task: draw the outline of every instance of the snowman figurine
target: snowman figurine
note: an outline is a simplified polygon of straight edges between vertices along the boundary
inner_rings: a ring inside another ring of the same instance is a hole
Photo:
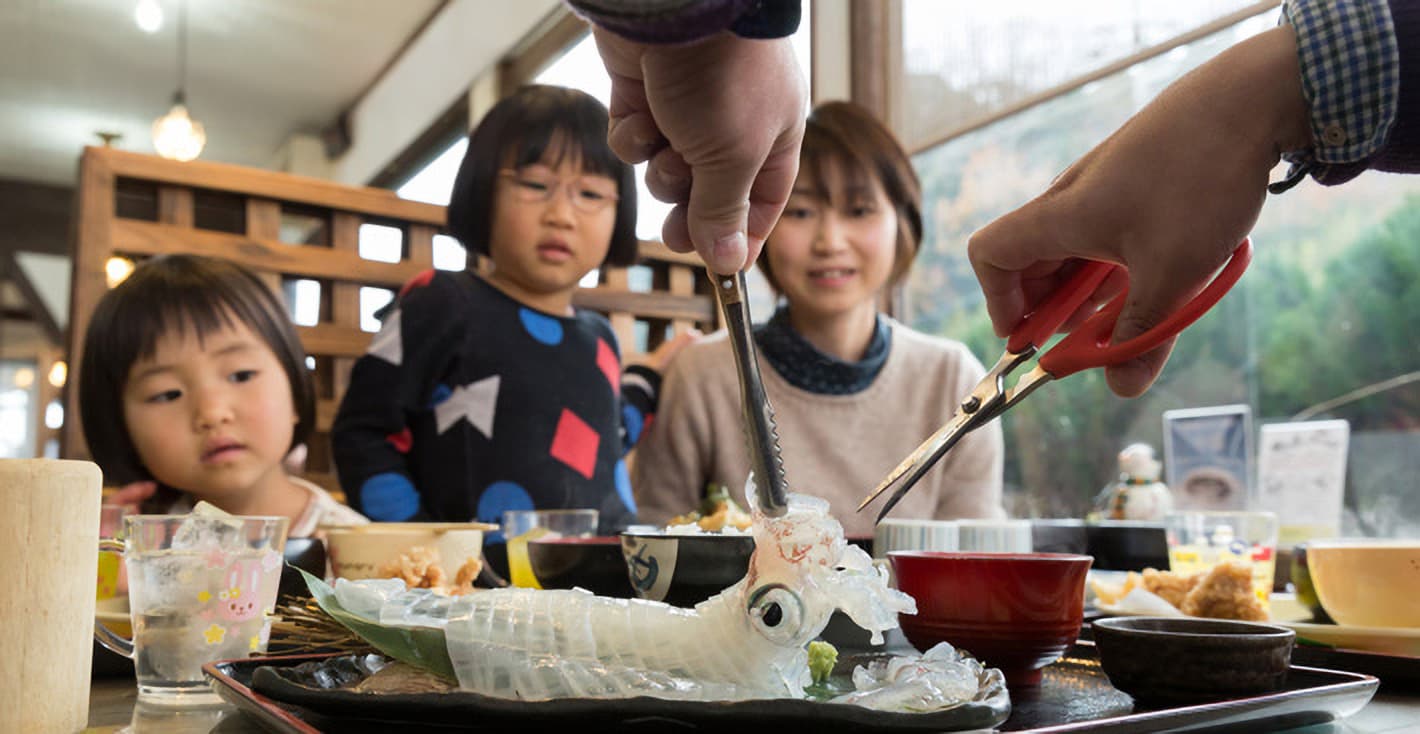
[[[1103,494],[1100,510],[1104,518],[1114,520],[1161,521],[1173,508],[1172,496],[1167,486],[1160,481],[1161,464],[1155,457],[1153,447],[1144,443],[1136,443],[1125,448],[1118,456],[1120,476]]]

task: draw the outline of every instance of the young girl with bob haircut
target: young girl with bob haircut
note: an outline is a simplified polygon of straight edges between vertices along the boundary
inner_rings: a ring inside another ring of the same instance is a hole
[[[188,255],[168,255],[149,259],[99,300],[86,332],[78,384],[83,431],[91,453],[109,485],[127,485],[121,494],[132,500],[142,499],[143,512],[171,514],[187,512],[200,499],[232,514],[285,516],[291,519],[289,537],[311,536],[320,524],[360,524],[368,521],[314,484],[287,474],[283,459],[308,437],[314,418],[314,395],[303,349],[281,303],[254,273],[227,261]]]
[[[962,343],[921,334],[879,312],[887,291],[908,273],[922,238],[921,187],[905,152],[890,132],[863,108],[844,101],[819,105],[807,119],[798,176],[783,215],[766,242],[757,264],[783,303],[769,321],[754,329],[765,387],[775,411],[789,485],[797,491],[825,498],[849,535],[871,535],[874,515],[855,512],[858,501],[914,447],[950,418],[959,400],[985,373],[981,364]],[[667,375],[660,412],[638,452],[634,482],[643,522],[661,523],[696,506],[707,483],[727,485],[740,503],[749,466],[742,434],[737,384],[728,339],[720,332],[687,349]],[[923,518],[1000,517],[1003,449],[1000,427],[994,423],[968,436],[904,498],[894,516]]]
[[[342,486],[355,505],[375,520],[501,521],[506,510],[574,508],[598,509],[602,533],[611,533],[633,521],[635,509],[623,456],[638,439],[655,406],[660,368],[682,341],[670,340],[646,366],[623,370],[617,340],[604,316],[571,305],[580,280],[601,265],[631,265],[637,253],[634,171],[606,146],[607,110],[583,92],[551,86],[527,86],[495,105],[475,128],[452,190],[447,226],[469,251],[488,258],[483,272],[425,272],[406,284],[366,354],[356,362],[333,429],[334,454]],[[502,535],[489,533],[491,559],[497,567]]]

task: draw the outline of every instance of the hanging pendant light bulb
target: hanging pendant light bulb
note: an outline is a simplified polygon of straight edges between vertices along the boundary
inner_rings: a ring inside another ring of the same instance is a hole
[[[191,161],[199,156],[206,142],[204,126],[191,118],[186,107],[183,91],[179,90],[175,95],[171,109],[166,114],[155,121],[152,130],[154,146],[158,154],[165,158],[181,161]]]
[[[165,115],[155,120],[152,127],[153,143],[158,154],[165,158],[181,161],[189,161],[198,157],[205,146],[206,138],[202,124],[192,119],[187,109],[185,96],[187,27],[186,20],[186,4],[185,0],[178,5],[178,51],[179,85],[174,95],[172,108]]]
[[[139,0],[134,12],[134,20],[138,27],[143,31],[150,34],[155,33],[161,29],[164,20],[162,8],[156,0]]]

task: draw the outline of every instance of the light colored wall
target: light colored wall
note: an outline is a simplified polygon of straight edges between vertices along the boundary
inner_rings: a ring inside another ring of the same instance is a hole
[[[269,168],[286,173],[329,179],[332,165],[325,153],[324,144],[318,136],[306,133],[297,133],[288,137],[273,158]]]
[[[474,80],[492,70],[500,59],[559,6],[560,0],[519,0],[515,2],[493,2],[489,0],[459,0],[447,4],[353,111],[351,118],[351,146],[341,158],[332,163],[331,178],[344,184],[363,185],[417,138],[453,101],[467,94]]]
[[[37,292],[47,310],[59,328],[65,328],[68,320],[69,294],[69,286],[72,272],[71,259],[68,255],[28,252],[15,252],[15,261]]]
[[[485,0],[460,0],[448,4],[354,110],[351,119],[352,145],[342,157],[329,163],[328,172],[306,156],[298,155],[300,143],[283,148],[290,164],[280,168],[293,173],[323,176],[351,185],[364,185],[430,125],[460,95],[467,97],[472,122],[478,120],[496,99],[496,64],[557,10],[561,0],[521,0],[516,3],[496,3]],[[851,98],[850,0],[805,0],[812,3],[811,20],[814,27],[813,80],[814,102]]]

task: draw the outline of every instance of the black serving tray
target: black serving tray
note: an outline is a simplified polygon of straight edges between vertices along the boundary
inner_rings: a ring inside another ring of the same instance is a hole
[[[810,727],[814,734],[871,730],[904,733],[988,730],[1004,722],[1011,709],[1001,677],[985,678],[977,699],[947,710],[917,714],[881,712],[857,706],[829,704],[811,700],[771,699],[732,701],[676,701],[645,696],[619,699],[566,698],[547,701],[521,701],[497,698],[464,691],[413,694],[357,692],[349,689],[387,661],[383,655],[322,655],[281,660],[253,658],[208,665],[205,669],[226,699],[242,707],[278,732],[427,730],[432,731],[564,731],[587,732],[738,731],[795,726]],[[884,653],[841,656],[832,682],[839,688],[851,689],[850,676],[855,665]],[[251,703],[259,703],[264,711],[252,710]],[[306,729],[290,720],[297,717]],[[285,715],[272,711],[273,704]]]
[[[804,731],[945,731],[996,727],[1001,732],[1101,732],[1122,734],[1187,729],[1191,732],[1257,732],[1330,722],[1349,716],[1369,702],[1379,685],[1376,677],[1293,665],[1285,689],[1274,693],[1172,708],[1146,709],[1109,684],[1092,643],[1080,642],[1046,670],[1039,688],[1011,691],[1010,718],[980,724],[981,711],[952,715],[955,710],[928,714],[889,714],[856,707],[790,700],[727,702],[675,702],[649,698],[602,700],[573,699],[544,702],[512,702],[461,692],[438,694],[367,694],[308,685],[312,663],[335,665],[340,655],[252,658],[211,663],[203,667],[223,698],[247,711],[271,731],[286,734],[315,734],[319,732],[487,731],[574,726],[570,731],[743,731],[792,726]]]
[[[1379,679],[1382,691],[1420,691],[1420,657],[1399,655],[1304,644],[1296,644],[1292,650],[1291,664],[1347,671],[1373,676]]]

